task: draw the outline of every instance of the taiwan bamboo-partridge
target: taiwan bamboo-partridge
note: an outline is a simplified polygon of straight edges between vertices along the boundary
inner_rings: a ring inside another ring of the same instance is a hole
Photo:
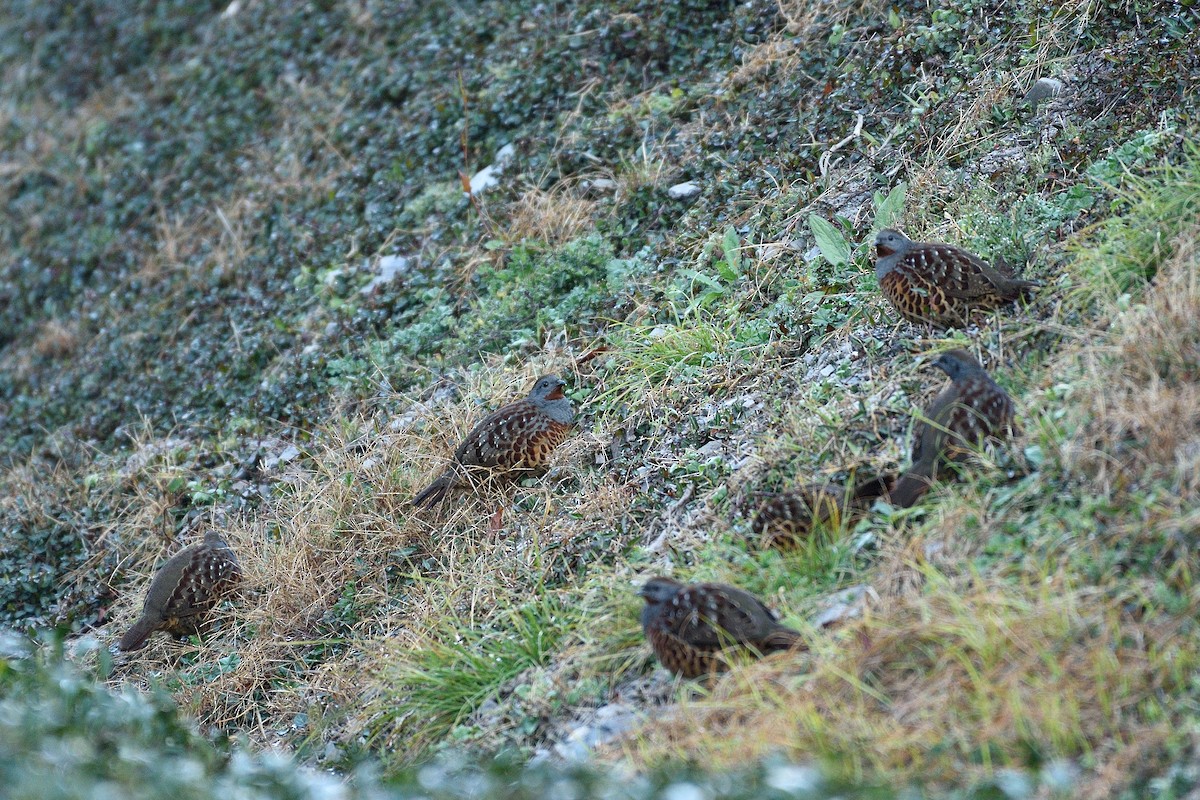
[[[963,460],[985,440],[998,440],[1012,434],[1015,410],[1013,400],[987,373],[975,357],[963,350],[951,350],[932,363],[948,375],[952,382],[933,401],[913,430],[912,467],[903,474],[890,493],[891,502],[898,507],[910,507],[930,488],[941,464]]]
[[[816,526],[836,529],[859,520],[875,498],[887,495],[895,475],[871,477],[848,487],[834,483],[810,483],[780,494],[764,502],[753,520],[752,527],[764,546],[782,548],[794,547],[810,536]]]
[[[728,666],[720,654],[724,649],[737,648],[761,654],[794,648],[801,643],[800,633],[780,624],[775,614],[754,596],[740,589],[723,584],[703,583],[687,586],[667,577],[655,577],[645,583],[639,593],[646,600],[640,616],[643,630],[661,664],[675,675],[692,678],[724,670]]]
[[[243,575],[235,553],[215,530],[209,529],[202,542],[184,548],[169,559],[156,573],[151,583],[140,618],[121,639],[118,646],[121,651],[137,650],[144,646],[153,632],[163,630],[181,638],[196,631],[204,618],[224,596],[233,590]]]
[[[566,439],[574,418],[574,407],[561,390],[565,383],[554,374],[540,377],[527,398],[503,407],[489,415],[471,430],[456,450],[450,467],[411,500],[414,506],[430,507],[439,504],[456,488],[470,485],[475,478],[504,475],[510,477],[539,472],[546,467],[555,448]]]
[[[887,229],[878,233],[875,239],[876,257],[875,271],[881,291],[902,317],[910,321],[944,327],[966,323],[971,309],[991,309],[1029,293],[1040,284],[1021,279],[988,264],[966,250],[949,244],[914,242],[898,231]]]

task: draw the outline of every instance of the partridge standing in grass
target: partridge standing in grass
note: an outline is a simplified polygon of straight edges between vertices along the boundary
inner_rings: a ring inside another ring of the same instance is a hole
[[[1015,411],[1012,399],[987,373],[975,357],[963,350],[951,350],[932,363],[948,375],[952,383],[937,396],[914,428],[913,435],[912,466],[898,481],[890,494],[891,503],[899,507],[910,507],[930,488],[941,464],[964,460],[984,440],[997,440],[1012,433]]]
[[[414,506],[431,507],[440,503],[455,489],[471,485],[474,478],[501,474],[511,476],[539,471],[546,467],[553,451],[568,435],[574,416],[574,408],[561,389],[565,383],[554,374],[540,377],[527,398],[503,407],[488,416],[472,429],[457,449],[450,467],[411,501]]]
[[[202,542],[184,548],[168,560],[157,572],[151,583],[140,618],[122,638],[118,646],[121,651],[137,650],[144,646],[153,632],[163,630],[181,638],[196,631],[204,618],[226,594],[233,590],[242,577],[240,565],[234,552],[216,531],[209,529]]]
[[[1014,300],[1038,287],[1037,283],[1017,278],[1006,272],[991,266],[966,250],[949,244],[914,242],[898,231],[887,229],[878,233],[875,240],[876,254],[876,274],[882,293],[903,317],[911,322],[947,326],[966,323],[971,309],[990,309]]]
[[[844,523],[852,523],[861,517],[874,499],[888,494],[895,476],[878,476],[856,483],[852,488],[832,483],[810,483],[771,498],[761,506],[752,523],[753,530],[759,535],[764,546],[782,548],[794,547],[811,535],[814,527],[819,525],[837,529]]]
[[[742,590],[722,584],[704,583],[687,586],[667,577],[656,577],[649,580],[638,593],[646,600],[640,616],[643,630],[661,664],[675,675],[691,678],[725,670],[726,664],[719,653],[727,648],[738,647],[762,654],[794,648],[801,643],[800,633],[779,624],[775,614],[754,596]]]

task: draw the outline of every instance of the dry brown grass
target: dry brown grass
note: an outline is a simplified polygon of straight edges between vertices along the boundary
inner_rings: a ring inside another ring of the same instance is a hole
[[[581,177],[556,183],[550,190],[544,190],[535,186],[529,187],[509,209],[510,216],[507,225],[500,229],[507,240],[513,242],[532,240],[552,245],[560,245],[577,238],[592,227],[597,202],[585,197]]]
[[[947,581],[935,570],[925,568],[927,587],[921,595],[888,600],[871,608],[865,620],[841,630],[833,639],[813,639],[813,653],[791,659],[775,658],[735,671],[718,684],[712,698],[682,705],[673,715],[650,724],[624,747],[624,755],[641,764],[682,757],[712,765],[733,766],[780,751],[799,759],[830,757],[849,773],[888,774],[897,779],[960,780],[969,773],[1023,762],[1030,744],[1040,742],[1064,753],[1088,753],[1117,739],[1161,740],[1169,729],[1161,694],[1177,690],[1187,670],[1179,665],[1200,663],[1195,644],[1178,635],[1178,622],[1132,622],[1122,609],[1125,598],[1113,599],[1094,589],[1072,587],[1057,579],[1038,586],[1016,587],[983,579]]]
[[[278,495],[265,514],[230,522],[223,532],[243,563],[246,579],[240,598],[214,634],[198,644],[177,645],[160,636],[145,650],[131,656],[117,677],[140,682],[155,674],[165,653],[174,653],[181,680],[180,700],[206,725],[241,729],[265,744],[297,733],[278,726],[302,713],[315,720],[326,713],[360,715],[368,668],[391,650],[388,642],[413,643],[451,618],[474,624],[488,619],[563,569],[573,540],[625,513],[627,495],[612,487],[561,498],[553,480],[512,488],[477,499],[459,496],[441,510],[415,512],[407,501],[443,468],[455,444],[484,411],[473,401],[486,398],[491,409],[526,392],[541,364],[518,373],[484,369],[463,386],[463,401],[435,407],[410,397],[409,410],[388,433],[377,433],[370,419],[341,420],[323,434],[320,445],[275,477]],[[562,447],[555,458],[562,479],[594,482],[577,471],[601,444],[586,428]],[[114,633],[133,621],[156,559],[141,557],[142,579],[131,581],[113,624]],[[238,658],[218,675],[199,678],[232,651]],[[489,528],[498,507],[505,507],[500,531]],[[127,526],[144,528],[146,523],[128,519]],[[511,498],[525,498],[514,510]]]
[[[806,46],[828,36],[834,26],[844,26],[853,18],[867,19],[884,12],[885,5],[875,0],[859,0],[855,2],[840,2],[836,0],[779,0],[779,12],[785,21],[788,38],[772,37],[767,41],[748,49],[739,68],[730,74],[729,81],[735,87],[751,81],[768,79],[773,72],[788,73],[795,71],[802,62],[800,55]]]
[[[1144,303],[1119,317],[1109,346],[1083,350],[1079,359],[1087,377],[1086,388],[1077,399],[1082,408],[1085,428],[1072,449],[1072,457],[1108,494],[1133,488],[1148,481],[1164,480],[1183,498],[1197,498],[1200,479],[1200,229],[1195,226],[1173,242],[1175,254],[1162,265]]]
[[[851,773],[960,783],[1004,765],[1024,765],[1030,754],[1080,757],[1097,765],[1078,786],[1083,795],[1109,793],[1151,773],[1168,755],[1189,673],[1200,661],[1190,626],[1197,606],[1195,538],[1200,522],[1195,501],[1200,434],[1200,230],[1193,226],[1161,247],[1169,254],[1143,296],[1112,298],[1099,314],[1109,328],[1066,335],[1064,352],[1032,376],[1011,376],[1032,389],[1022,402],[1026,436],[1012,444],[1013,451],[1036,443],[1068,471],[1071,493],[1112,499],[1085,538],[1063,542],[1054,535],[1059,519],[1021,516],[1024,503],[1042,503],[1050,488],[1037,479],[1018,490],[1028,498],[997,504],[986,482],[949,485],[929,499],[922,523],[885,532],[868,578],[879,597],[863,619],[829,638],[815,637],[810,655],[747,666],[721,679],[711,696],[682,702],[610,753],[641,765],[677,759],[732,766],[780,751],[799,760],[824,756]],[[1039,546],[1050,550],[1011,572],[977,567],[987,545],[1007,537],[1016,518],[1043,529]],[[1087,564],[1104,564],[1114,551],[1155,553],[1153,572],[1095,578]],[[992,343],[1000,354],[1040,331],[1064,336],[1057,317],[1040,324],[998,328]],[[826,441],[828,432],[798,397],[799,413],[780,424],[797,441]],[[1165,585],[1189,606],[1165,611],[1157,597]],[[880,388],[904,380],[902,371],[881,376]]]
[[[55,319],[45,321],[35,336],[34,349],[37,354],[44,358],[63,359],[74,353],[79,344],[78,326],[72,322]]]

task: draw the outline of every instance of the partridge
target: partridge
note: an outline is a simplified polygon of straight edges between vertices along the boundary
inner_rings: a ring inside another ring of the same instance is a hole
[[[121,639],[118,646],[121,651],[137,650],[144,647],[153,631],[164,630],[180,638],[192,633],[219,601],[235,587],[242,577],[240,565],[234,552],[216,531],[209,529],[202,542],[184,548],[169,559],[157,572],[151,583],[140,618]]]
[[[898,507],[910,507],[930,488],[941,464],[964,460],[983,440],[997,440],[1012,433],[1015,409],[1012,399],[987,373],[976,358],[963,350],[951,350],[937,359],[933,364],[946,373],[952,383],[939,394],[925,411],[923,418],[915,425],[913,434],[912,465],[897,482],[890,495],[891,502]]]
[[[640,616],[643,630],[661,664],[675,675],[692,678],[724,670],[727,666],[720,652],[729,648],[739,648],[762,654],[793,648],[801,643],[800,633],[780,624],[775,614],[754,596],[742,590],[723,584],[703,583],[686,586],[668,577],[655,577],[645,583],[639,593],[646,600]]]
[[[811,535],[817,525],[835,529],[860,518],[874,499],[888,494],[893,476],[880,476],[859,482],[850,488],[833,483],[810,483],[771,498],[761,506],[752,523],[753,530],[759,535],[764,546],[784,548],[794,547]]]
[[[561,389],[565,383],[554,374],[540,377],[527,398],[503,407],[489,415],[471,430],[456,450],[450,467],[411,500],[414,506],[431,507],[440,503],[454,490],[471,483],[472,472],[493,476],[506,475],[510,477],[535,472],[545,468],[554,449],[566,439],[574,418],[574,408]]]
[[[1040,284],[1022,279],[989,265],[966,250],[949,244],[914,242],[898,231],[887,229],[876,234],[875,245],[877,256],[875,270],[881,291],[902,317],[912,322],[946,326],[965,323],[972,309],[991,309],[1030,292]]]

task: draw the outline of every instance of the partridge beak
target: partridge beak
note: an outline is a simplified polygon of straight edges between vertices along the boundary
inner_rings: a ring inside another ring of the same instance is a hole
[[[549,400],[563,399],[565,396],[562,390],[566,383],[560,379],[557,383],[556,387],[545,397]]]

